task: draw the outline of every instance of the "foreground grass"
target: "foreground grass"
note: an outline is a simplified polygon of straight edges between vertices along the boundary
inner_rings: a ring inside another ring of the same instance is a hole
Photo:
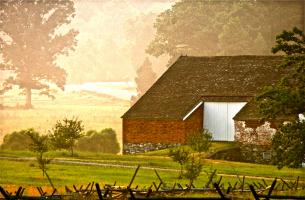
[[[86,166],[81,164],[74,164],[50,163],[48,170],[49,174],[57,188],[74,185],[85,185],[92,181],[104,184],[112,184],[116,181],[117,185],[127,186],[129,183],[137,165],[142,165],[135,179],[134,184],[142,187],[149,186],[154,182],[159,182],[154,170],[155,167],[163,180],[171,186],[176,182],[185,184],[189,181],[177,179],[179,167],[179,165],[171,160],[171,158],[164,156],[138,155],[115,155],[91,153],[81,152],[77,152],[77,157],[68,157],[66,152],[49,152],[48,156],[56,159],[108,164],[117,164],[118,166],[107,167],[103,166]],[[227,186],[229,181],[233,184],[240,179],[236,177],[246,175],[246,182],[253,183],[251,182],[261,180],[262,177],[271,177],[269,178],[280,177],[286,179],[295,179],[299,176],[301,180],[305,181],[305,169],[293,169],[285,168],[278,170],[275,166],[224,161],[218,160],[212,160],[206,159],[204,162],[204,168],[199,178],[195,182],[195,186],[202,187],[206,182],[208,177],[206,172],[211,172],[215,169],[217,169],[218,176],[214,181],[223,175],[223,181]],[[33,186],[45,186],[49,184],[42,174],[35,160],[29,161],[5,160],[0,160],[0,185]],[[0,157],[9,157],[13,158],[28,157],[34,157],[34,154],[30,152],[4,151],[0,151]],[[123,166],[133,166],[128,168]],[[270,178],[269,182],[273,181]]]
[[[126,186],[129,184],[135,169],[129,168],[112,167],[90,166],[75,165],[49,164],[48,172],[54,183],[58,187],[77,185],[86,184],[93,181],[103,184],[112,184],[116,182],[117,185]],[[27,185],[44,186],[49,185],[46,178],[44,178],[41,171],[37,166],[36,162],[32,161],[15,161],[1,160],[0,175],[0,184],[9,185],[7,184],[27,186]],[[154,182],[160,182],[152,169],[141,169],[141,167],[134,181],[133,186],[139,185],[140,187],[149,186]],[[166,171],[158,170],[158,172],[166,184],[173,185],[176,181],[183,185],[189,182],[184,179],[177,179],[178,171]],[[195,182],[195,186],[202,187],[207,181],[207,176],[205,172],[202,172],[199,178]],[[224,176],[222,181],[226,183],[229,182],[234,183],[239,180],[236,177]],[[245,181],[257,181],[254,178],[248,177]],[[206,167],[205,170],[209,170]]]
[[[125,166],[133,166],[134,168],[138,165],[141,165],[143,167],[147,167],[161,169],[165,169],[178,170],[181,168],[177,163],[173,162],[171,158],[167,156],[154,156],[143,154],[145,155],[119,155],[107,154],[84,152],[76,152],[76,157],[70,157],[68,152],[54,151],[46,153],[46,157],[47,156],[54,159],[60,159],[76,161],[83,162],[88,162],[108,164],[118,165]],[[248,176],[269,177],[281,177],[287,179],[294,179],[299,176],[301,178],[305,179],[305,169],[298,169],[284,168],[280,170],[275,166],[270,165],[254,164],[237,162],[233,162],[220,160],[216,160],[204,159],[204,171],[212,171],[217,168],[217,173],[222,174],[241,176],[244,175]],[[10,151],[0,150],[0,157],[10,157],[14,158],[27,157],[35,157],[34,153],[27,151]],[[2,161],[0,159],[0,164]]]

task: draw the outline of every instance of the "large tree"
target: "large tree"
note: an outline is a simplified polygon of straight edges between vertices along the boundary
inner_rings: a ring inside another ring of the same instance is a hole
[[[300,115],[305,114],[305,36],[302,31],[295,27],[292,31],[285,31],[276,37],[276,45],[272,50],[274,54],[279,52],[284,53],[284,60],[280,67],[287,68],[288,72],[279,83],[274,86],[270,86],[256,98],[259,105],[260,111],[265,119],[276,119],[285,116],[290,118],[289,123],[285,123],[281,125],[273,137],[272,146],[275,154],[274,157],[275,164],[277,164],[280,168],[284,166],[295,167],[300,167],[302,162],[305,161],[305,122]]]
[[[21,89],[26,96],[26,108],[32,108],[31,98],[32,90],[39,90],[41,95],[45,95],[54,98],[51,91],[50,84],[56,85],[63,90],[67,75],[64,69],[59,66],[55,61],[56,57],[60,54],[67,54],[75,47],[77,31],[71,29],[67,31],[60,30],[61,27],[70,23],[75,14],[74,4],[72,0],[54,0],[50,1],[42,0],[5,0],[0,2],[0,48],[3,61],[0,66],[0,70],[4,71],[10,75],[2,84],[2,88],[0,92],[3,93],[16,85]]]
[[[154,25],[156,29],[156,34],[154,39],[147,48],[147,52],[152,55],[157,57],[164,54],[171,57],[170,63],[174,61],[180,55],[208,56],[221,55],[260,54],[269,54],[274,41],[274,36],[280,30],[292,28],[294,26],[302,26],[303,14],[303,3],[300,1],[285,2],[281,1],[243,1],[239,0],[231,1],[218,1],[214,0],[204,1],[195,1],[181,0],[173,5],[171,9],[165,11],[158,16]],[[288,16],[283,18],[282,16]]]

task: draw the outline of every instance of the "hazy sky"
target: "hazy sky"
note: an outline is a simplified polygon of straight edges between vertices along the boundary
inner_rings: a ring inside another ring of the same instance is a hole
[[[153,25],[156,16],[161,12],[170,8],[174,1],[172,0],[152,0],[86,0],[80,0],[75,2],[76,15],[70,26],[79,31],[77,38],[78,42],[75,52],[72,52],[68,57],[60,56],[58,59],[58,63],[67,70],[68,74],[67,83],[101,82],[104,81],[133,81],[136,69],[144,60],[147,55],[145,55],[145,49],[147,45],[153,38],[155,32]],[[150,57],[153,63],[153,69],[158,74],[163,72],[168,58],[164,57],[157,59]]]

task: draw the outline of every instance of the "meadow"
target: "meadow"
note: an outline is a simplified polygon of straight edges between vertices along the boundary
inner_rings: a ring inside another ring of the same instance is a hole
[[[9,102],[5,102],[6,108],[0,110],[0,144],[5,134],[11,133],[11,132],[29,128],[33,128],[43,134],[46,134],[55,125],[56,121],[68,118],[76,117],[80,120],[82,120],[86,131],[93,129],[98,131],[107,128],[113,128],[116,132],[120,144],[121,142],[121,116],[127,111],[130,106],[130,102],[100,94],[84,92],[71,93],[58,95],[55,100],[39,97],[33,99],[34,109],[25,110],[20,108],[19,104],[23,103],[20,98],[13,100],[15,99],[10,98]]]
[[[166,184],[172,185],[176,182],[185,184],[189,182],[184,179],[177,179],[180,166],[167,156],[155,156],[143,154],[141,155],[115,155],[94,153],[82,152],[77,152],[75,157],[69,157],[67,152],[55,151],[57,152],[49,152],[47,156],[53,158],[53,162],[48,166],[48,172],[57,188],[62,188],[66,185],[71,187],[73,184],[80,185],[84,185],[94,181],[103,184],[112,184],[115,182],[119,185],[124,186],[128,185],[135,170],[138,164],[141,167],[136,177],[134,184],[142,187],[151,185],[153,181],[158,183],[158,179],[153,169],[156,169]],[[270,183],[274,177],[279,177],[290,180],[294,180],[299,176],[301,181],[305,181],[305,169],[296,169],[284,168],[280,170],[273,166],[267,165],[232,162],[220,160],[214,160],[204,159],[204,166],[200,176],[194,184],[202,187],[208,179],[208,174],[217,169],[217,180],[221,175],[225,184],[229,182],[234,183],[245,174],[246,181],[250,183],[254,181],[258,181],[264,178]],[[27,186],[49,186],[47,179],[43,177],[40,169],[39,169],[35,160],[16,160],[0,159],[0,185]],[[28,152],[7,151],[1,150],[0,157],[20,158],[33,157],[34,153]],[[70,161],[78,161],[70,164],[57,162],[61,160]],[[88,161],[92,164],[87,165]]]

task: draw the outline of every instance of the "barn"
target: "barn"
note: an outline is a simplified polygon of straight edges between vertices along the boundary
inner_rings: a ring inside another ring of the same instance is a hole
[[[253,98],[257,94],[261,91],[264,86],[275,84],[282,76],[285,72],[275,66],[281,62],[282,57],[278,56],[226,56],[204,57],[181,56],[168,69],[153,85],[122,117],[123,123],[122,122],[123,153],[134,153],[156,149],[165,148],[172,145],[182,144],[186,142],[187,135],[195,131],[199,131],[204,128],[209,130],[212,134],[215,141],[233,141],[236,137],[236,128],[247,128],[244,122],[243,126],[237,126],[246,120],[251,123],[251,115],[246,115],[247,111],[243,109]],[[241,116],[249,117],[244,120]],[[237,116],[235,121],[232,119]]]

